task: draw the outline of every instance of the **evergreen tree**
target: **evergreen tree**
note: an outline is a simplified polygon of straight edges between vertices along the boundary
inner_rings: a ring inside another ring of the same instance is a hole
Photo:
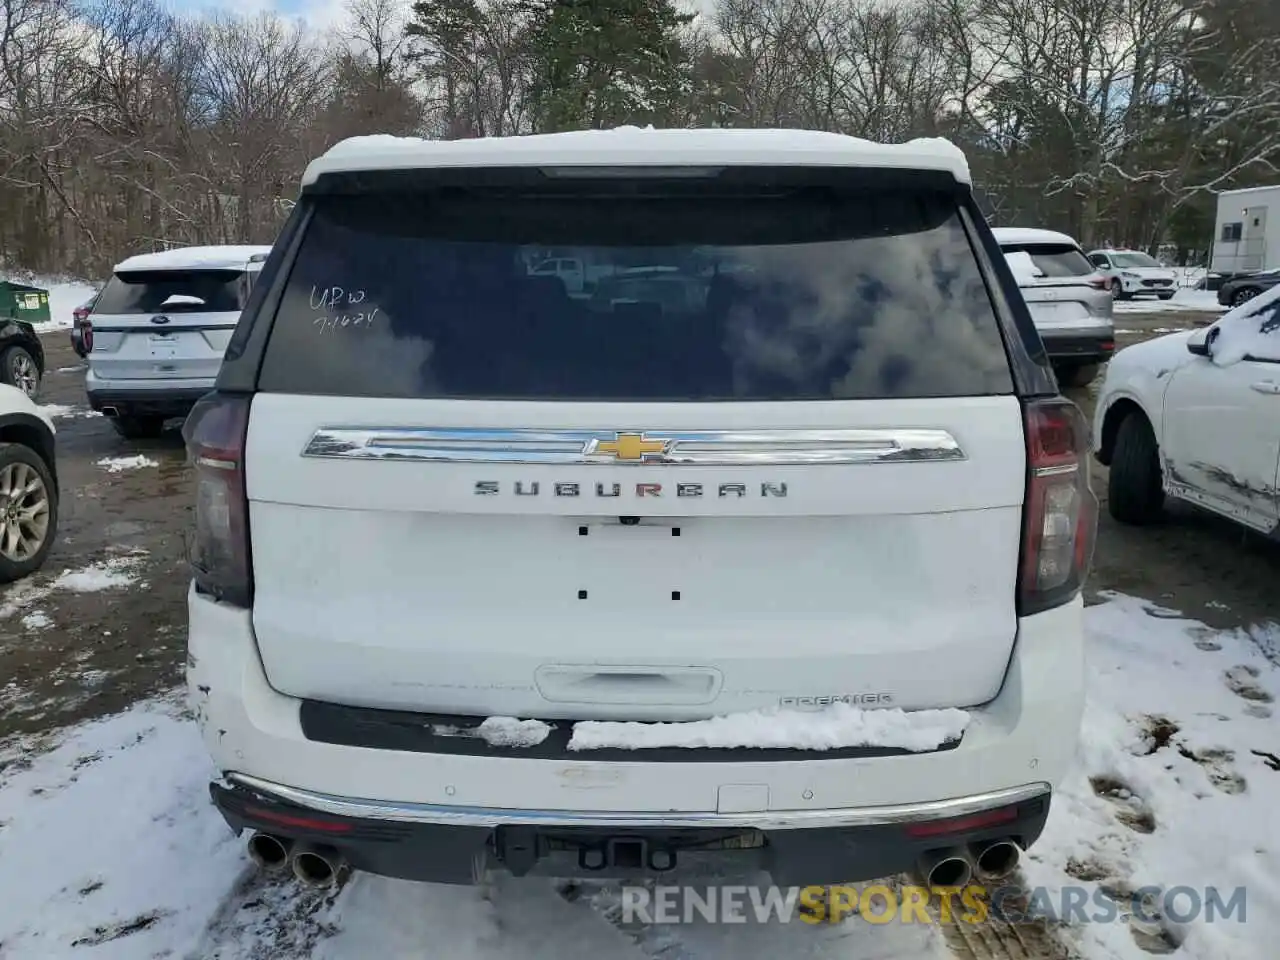
[[[690,88],[689,54],[681,39],[681,31],[693,18],[678,11],[669,0],[528,0],[526,6],[531,18],[530,47],[532,82],[529,93],[535,128],[544,132],[588,128],[606,128],[624,124],[668,126],[682,122],[682,108],[689,100]]]

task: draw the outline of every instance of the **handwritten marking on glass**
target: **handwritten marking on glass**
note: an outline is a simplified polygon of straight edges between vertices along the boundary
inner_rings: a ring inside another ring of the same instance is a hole
[[[312,287],[310,295],[310,305],[313,312],[326,311],[314,317],[313,324],[322,333],[350,327],[355,328],[371,326],[380,309],[376,307],[369,311],[343,312],[344,307],[355,306],[364,302],[367,295],[365,290],[359,289],[348,290],[340,286]]]

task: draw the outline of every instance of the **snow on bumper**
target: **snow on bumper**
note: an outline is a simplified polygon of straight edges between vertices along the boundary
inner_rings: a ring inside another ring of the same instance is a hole
[[[972,712],[960,745],[937,752],[849,759],[812,759],[742,762],[600,762],[581,755],[567,761],[415,753],[315,742],[305,737],[299,715],[302,701],[280,694],[269,685],[261,664],[247,611],[213,602],[192,592],[189,597],[190,622],[188,680],[192,703],[205,743],[219,769],[302,791],[395,803],[563,811],[661,813],[811,811],[926,802],[991,793],[1035,783],[1057,784],[1073,760],[1083,696],[1081,600],[1022,621],[1016,648],[1000,695]]]

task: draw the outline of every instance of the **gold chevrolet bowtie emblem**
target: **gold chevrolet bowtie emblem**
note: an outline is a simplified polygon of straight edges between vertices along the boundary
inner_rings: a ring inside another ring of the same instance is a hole
[[[621,461],[640,461],[648,455],[656,455],[664,453],[667,448],[667,442],[662,440],[647,440],[642,434],[630,433],[617,434],[613,441],[597,441],[590,453],[610,455]]]

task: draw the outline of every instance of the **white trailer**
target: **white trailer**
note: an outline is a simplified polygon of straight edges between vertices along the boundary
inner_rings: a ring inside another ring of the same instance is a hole
[[[1213,247],[1210,268],[1211,272],[1229,275],[1275,269],[1280,269],[1280,185],[1225,191],[1219,194]]]

